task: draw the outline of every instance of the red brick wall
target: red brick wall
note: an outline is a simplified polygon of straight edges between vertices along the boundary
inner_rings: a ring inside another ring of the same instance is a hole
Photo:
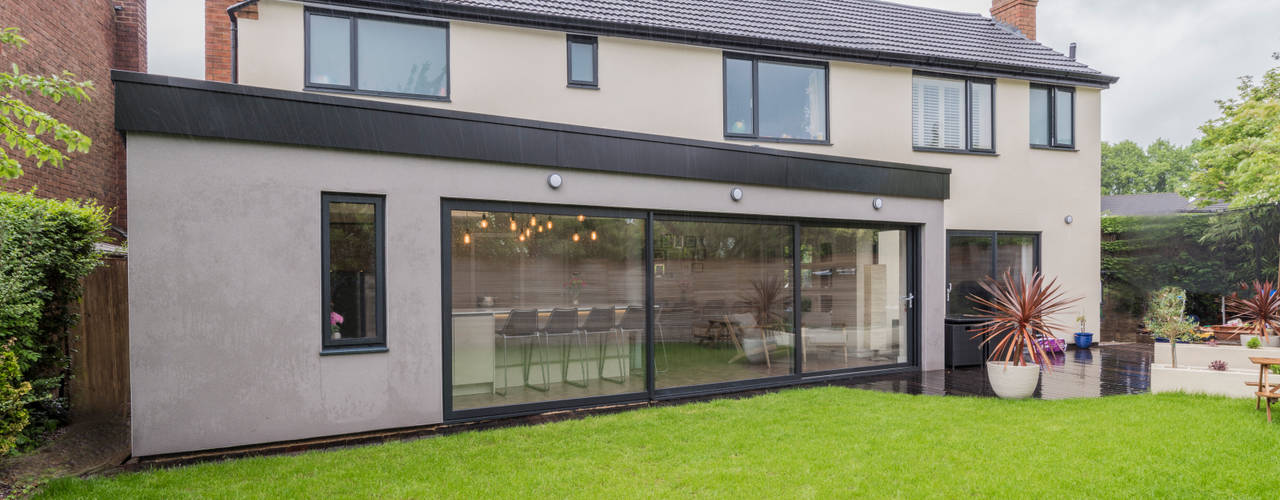
[[[1036,40],[1036,7],[1039,0],[993,0],[991,11],[992,18],[1013,26],[1019,30],[1027,39]]]
[[[231,22],[226,10],[241,0],[205,0],[205,52],[206,80],[231,82],[231,37],[230,32]],[[257,4],[250,4],[239,10],[236,18],[243,19],[257,19]]]
[[[46,197],[92,199],[113,210],[112,224],[127,228],[124,150],[123,136],[114,127],[114,91],[109,72],[111,68],[146,71],[145,0],[60,0],[52,2],[26,1],[5,1],[0,11],[0,27],[18,27],[31,44],[20,50],[6,50],[0,59],[5,68],[15,62],[23,73],[47,75],[69,70],[82,80],[92,80],[96,87],[88,93],[91,100],[82,104],[69,99],[57,104],[41,97],[23,97],[27,102],[89,136],[93,142],[88,154],[75,154],[60,168],[48,166],[36,168],[31,160],[19,159],[25,172],[21,178],[0,183],[0,188],[9,191],[25,191],[36,185],[38,195]]]

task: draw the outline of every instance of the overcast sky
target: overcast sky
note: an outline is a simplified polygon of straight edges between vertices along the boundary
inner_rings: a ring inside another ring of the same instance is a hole
[[[1280,50],[1280,29],[1275,28],[1280,16],[1280,1],[1234,0],[1040,0],[1038,11],[1038,40],[1063,53],[1071,41],[1079,43],[1078,60],[1122,80],[1104,93],[1102,139],[1112,141],[1131,139],[1145,145],[1160,136],[1184,145],[1199,135],[1198,126],[1218,114],[1214,100],[1234,96],[1238,75],[1260,75],[1275,64],[1269,54]],[[149,68],[152,73],[203,78],[203,0],[165,0],[148,2]],[[903,0],[899,3],[987,14],[992,3],[988,0]]]

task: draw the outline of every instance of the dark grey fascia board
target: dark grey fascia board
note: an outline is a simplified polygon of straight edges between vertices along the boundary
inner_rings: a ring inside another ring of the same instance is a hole
[[[412,6],[393,0],[305,0],[310,5],[369,9],[451,19],[570,32],[600,36],[614,36],[712,47],[726,50],[794,57],[803,57],[902,67],[970,76],[1019,79],[1063,85],[1106,88],[1118,81],[1119,77],[1098,73],[1074,72],[926,55],[865,50],[678,29],[510,11],[480,6],[423,2]]]
[[[116,127],[122,131],[154,133],[495,162],[525,165],[792,188],[932,199],[949,199],[949,169],[815,154],[579,126],[319,94],[255,87],[114,70],[112,76],[116,91]]]

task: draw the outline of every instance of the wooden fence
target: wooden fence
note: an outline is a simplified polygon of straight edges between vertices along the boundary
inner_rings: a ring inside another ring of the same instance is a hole
[[[72,333],[72,376],[68,385],[73,421],[127,418],[129,409],[128,284],[127,259],[120,257],[107,257],[104,264],[84,279],[84,292],[80,307],[81,320]]]

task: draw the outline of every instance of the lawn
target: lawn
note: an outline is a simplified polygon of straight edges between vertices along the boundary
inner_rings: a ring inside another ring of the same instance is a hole
[[[91,479],[63,479],[48,484],[38,494],[41,498],[330,497],[444,498],[537,497],[541,498],[720,497],[852,498],[857,497],[946,498],[1164,498],[1168,497],[1275,498],[1280,495],[1280,422],[1270,426],[1251,400],[1169,394],[1047,401],[917,396],[828,387],[784,391],[751,398],[662,407],[543,425],[509,428],[290,456],[245,459]]]

